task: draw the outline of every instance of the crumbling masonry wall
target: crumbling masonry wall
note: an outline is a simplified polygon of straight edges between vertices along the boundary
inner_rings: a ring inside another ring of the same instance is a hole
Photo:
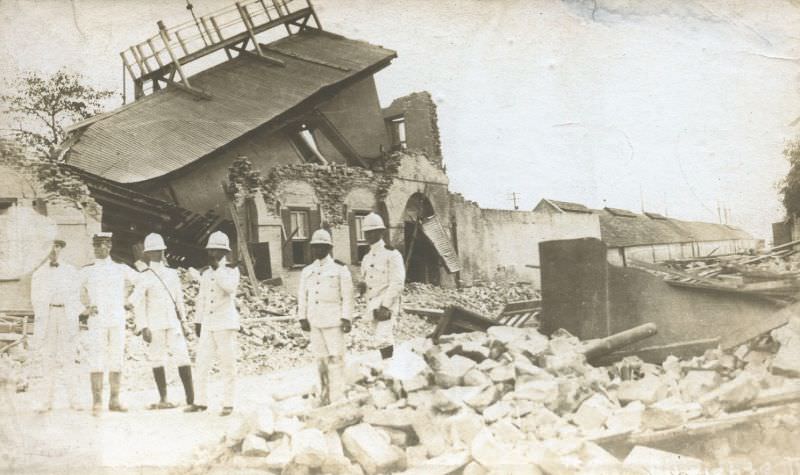
[[[391,119],[400,116],[405,117],[406,142],[409,150],[417,150],[422,152],[432,160],[438,167],[442,167],[443,163],[436,105],[428,92],[424,91],[415,93],[395,99],[389,107],[383,109],[384,118]]]
[[[589,214],[553,214],[514,210],[483,209],[476,203],[465,199],[459,194],[451,194],[451,203],[453,218],[456,224],[456,240],[462,267],[461,280],[466,283],[483,280],[508,281],[527,281],[540,288],[539,258],[538,243],[547,240],[587,237],[600,237],[600,226],[597,216]]]

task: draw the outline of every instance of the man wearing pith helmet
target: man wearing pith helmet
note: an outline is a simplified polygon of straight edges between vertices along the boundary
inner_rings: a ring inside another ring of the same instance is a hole
[[[110,391],[109,410],[117,412],[124,412],[128,410],[120,403],[119,397],[124,356],[126,310],[133,309],[132,305],[127,301],[129,290],[137,281],[138,273],[126,265],[113,261],[110,256],[112,245],[112,232],[99,232],[93,238],[95,261],[80,270],[81,299],[86,307],[79,317],[88,323],[89,343],[88,353],[93,401],[93,415],[99,415],[102,410],[103,371],[108,370]]]
[[[159,395],[159,402],[151,405],[150,409],[167,409],[175,407],[168,399],[165,367],[168,353],[171,353],[183,385],[187,406],[194,404],[194,395],[190,359],[182,327],[186,317],[186,310],[183,295],[182,285],[177,271],[166,266],[164,262],[164,252],[167,248],[161,235],[152,232],[144,238],[143,254],[147,263],[140,274],[140,278],[130,299],[136,308],[135,319],[137,331],[148,345],[148,356]]]
[[[310,243],[311,251],[314,261],[302,270],[298,291],[298,307],[297,314],[302,330],[309,333],[311,350],[318,360],[318,369],[320,381],[320,404],[326,405],[344,397],[345,388],[344,365],[344,356],[346,345],[344,334],[350,332],[353,302],[352,297],[353,292],[352,277],[346,265],[333,259],[331,255],[332,241],[330,233],[324,229],[319,229],[313,233]]]
[[[240,325],[239,316],[235,303],[236,294],[240,278],[239,268],[229,265],[227,258],[230,248],[228,236],[219,230],[210,235],[206,247],[210,265],[201,275],[195,318],[195,331],[199,339],[196,364],[197,370],[197,379],[195,403],[187,408],[186,412],[206,411],[208,404],[207,394],[209,373],[214,359],[218,358],[220,371],[223,381],[223,408],[220,415],[225,416],[232,414],[234,404],[236,377],[236,358],[238,350],[237,335]]]
[[[400,298],[404,287],[405,277],[405,269],[402,256],[397,250],[392,248],[385,243],[383,238],[386,228],[382,219],[377,213],[369,213],[364,219],[362,227],[365,237],[370,246],[369,250],[362,260],[361,267],[362,280],[359,285],[360,292],[364,294],[367,302],[365,320],[369,322],[373,333],[372,343],[375,348],[379,350],[383,359],[388,359],[393,355],[394,339],[393,333],[394,321],[400,313]]]

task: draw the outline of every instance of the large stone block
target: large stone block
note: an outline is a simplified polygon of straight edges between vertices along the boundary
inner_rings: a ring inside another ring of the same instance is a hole
[[[679,454],[664,451],[642,446],[636,446],[623,461],[623,468],[633,470],[641,470],[645,473],[654,475],[682,473],[691,474],[700,474],[704,473],[704,465],[701,460]]]
[[[588,399],[584,401],[573,415],[573,422],[584,431],[595,431],[603,428],[606,421],[617,408],[609,399],[600,393],[596,393]]]
[[[468,405],[480,413],[495,402],[500,399],[500,394],[495,385],[490,385],[483,388],[475,394],[471,395],[463,401]]]
[[[430,459],[402,473],[404,475],[446,475],[456,473],[470,462],[471,459],[469,451],[463,450],[440,455],[440,456]]]
[[[721,378],[716,371],[710,371],[697,370],[690,371],[679,381],[679,388],[682,398],[686,401],[696,401],[704,395],[719,386],[721,382]]]
[[[421,445],[425,447],[430,457],[437,457],[442,454],[447,450],[448,446],[444,431],[442,427],[442,421],[438,418],[431,417],[430,415],[420,413],[413,419],[413,429]]]
[[[404,430],[410,430],[414,421],[417,416],[417,412],[409,408],[401,409],[387,409],[369,410],[364,413],[363,417],[363,421],[370,425],[377,426],[386,427]]]
[[[514,410],[514,406],[508,401],[499,401],[486,408],[483,412],[483,416],[486,423],[490,424],[511,415]]]
[[[642,401],[646,406],[666,397],[669,389],[660,378],[653,376],[645,376],[644,378],[637,380],[622,381],[616,393],[617,398],[621,404],[626,404],[635,401]]]
[[[299,431],[292,439],[292,450],[294,453],[293,462],[305,466],[315,468],[320,467],[325,460],[328,454],[328,444],[325,436],[319,429],[311,428]]]
[[[346,451],[359,463],[366,473],[371,475],[388,473],[405,469],[406,463],[405,452],[393,446],[373,427],[366,422],[346,428],[342,436],[342,441]]]
[[[476,386],[481,387],[490,384],[494,382],[486,373],[480,370],[476,367],[471,369],[464,375],[462,379],[463,385],[468,386]]]
[[[513,365],[509,364],[503,364],[493,367],[489,372],[489,376],[493,383],[498,383],[509,382],[514,380],[515,376],[515,369]]]
[[[477,434],[486,427],[481,416],[471,411],[463,411],[461,413],[448,417],[442,424],[447,436],[448,444],[454,447],[469,447]]]
[[[266,439],[270,438],[275,433],[275,416],[273,412],[269,407],[262,406],[253,412],[252,420],[251,424],[256,434]]]
[[[516,386],[513,394],[515,399],[520,399],[527,400],[543,404],[549,407],[557,404],[559,397],[559,382],[554,378],[550,379],[532,380]]]
[[[262,438],[254,434],[250,434],[244,438],[242,445],[242,455],[250,457],[264,457],[269,454],[267,442]]]
[[[283,438],[275,448],[271,450],[269,454],[266,458],[265,462],[269,469],[274,470],[281,470],[292,461],[294,454],[291,447],[291,444],[288,438]]]
[[[742,372],[734,379],[724,383],[714,390],[701,397],[699,401],[703,408],[703,412],[707,415],[713,416],[724,410],[726,411],[744,408],[759,395],[760,388],[758,380],[753,374],[746,372]]]
[[[442,361],[440,366],[434,373],[434,379],[437,385],[443,388],[448,388],[454,386],[461,385],[463,381],[464,376],[468,371],[476,366],[475,361],[459,355],[455,355],[446,361]]]
[[[642,416],[645,410],[645,405],[640,401],[633,401],[625,406],[617,409],[612,413],[606,421],[606,427],[612,431],[636,431],[640,429],[642,424]]]
[[[794,338],[781,345],[771,365],[772,370],[774,374],[795,378],[800,377],[800,338]]]

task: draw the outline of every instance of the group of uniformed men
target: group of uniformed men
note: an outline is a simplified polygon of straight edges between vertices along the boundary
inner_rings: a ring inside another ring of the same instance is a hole
[[[77,346],[79,326],[83,322],[88,328],[87,360],[90,372],[93,415],[99,415],[103,408],[104,371],[108,371],[110,411],[126,412],[119,397],[124,357],[126,311],[134,311],[136,332],[148,345],[148,357],[160,399],[150,409],[175,408],[167,396],[166,366],[171,353],[184,389],[187,412],[200,412],[208,409],[208,376],[215,358],[219,359],[219,368],[223,382],[222,416],[231,415],[234,405],[236,378],[237,335],[240,325],[235,299],[240,277],[238,268],[227,261],[230,246],[228,236],[218,231],[210,234],[206,247],[210,265],[201,273],[193,325],[198,341],[196,360],[197,382],[193,384],[191,364],[185,336],[190,331],[181,283],[177,271],[165,265],[166,244],[160,235],[153,233],[145,237],[143,251],[147,265],[139,272],[110,258],[112,233],[102,232],[93,237],[95,261],[79,270],[61,260],[60,254],[67,242],[55,240],[48,261],[32,274],[31,297],[35,316],[34,343],[42,364],[45,386],[44,412],[52,408],[58,380],[62,378],[71,407],[80,410],[74,381],[77,376]],[[328,231],[320,229],[313,233],[310,246],[314,262],[303,269],[299,283],[297,315],[302,330],[309,333],[310,348],[318,360],[321,404],[327,404],[343,397],[345,390],[344,366],[345,334],[350,332],[353,309],[353,281],[347,266],[332,258],[332,238]],[[393,322],[400,309],[400,297],[406,276],[401,254],[384,243],[383,236],[386,229],[381,217],[372,213],[364,218],[362,229],[371,248],[361,261],[361,279],[357,288],[367,301],[365,320],[371,328],[373,344],[385,360],[393,355]]]

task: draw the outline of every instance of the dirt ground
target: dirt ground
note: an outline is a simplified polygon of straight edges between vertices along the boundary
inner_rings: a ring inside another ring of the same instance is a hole
[[[4,393],[0,417],[4,421],[0,428],[0,452],[3,456],[0,473],[89,473],[93,474],[156,473],[178,473],[207,458],[209,449],[217,446],[227,432],[235,429],[257,404],[268,402],[275,391],[281,390],[293,381],[315,378],[314,368],[308,366],[257,376],[246,376],[239,379],[236,410],[233,415],[224,418],[218,415],[220,408],[216,397],[222,392],[216,375],[211,379],[209,412],[195,414],[184,414],[181,407],[172,410],[150,411],[145,407],[157,397],[155,389],[123,392],[121,398],[130,410],[125,414],[104,412],[101,417],[93,417],[90,411],[70,411],[65,398],[58,399],[52,412],[44,414],[36,413],[39,388],[33,388],[31,393]],[[80,385],[83,405],[88,408],[90,404],[88,376]],[[183,394],[182,387],[178,384],[168,387],[172,402],[180,402]]]

